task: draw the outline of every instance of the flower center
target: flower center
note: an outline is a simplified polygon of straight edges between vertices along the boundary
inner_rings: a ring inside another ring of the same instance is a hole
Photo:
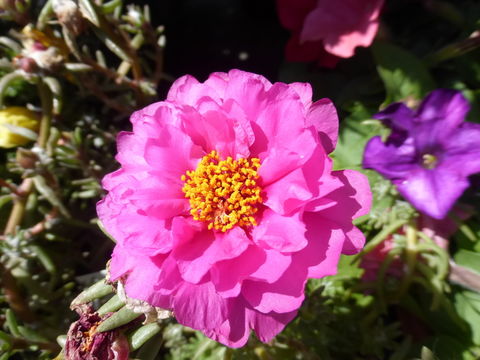
[[[260,160],[256,158],[233,160],[230,156],[225,160],[220,160],[217,151],[212,152],[204,156],[194,171],[188,171],[181,178],[185,183],[182,189],[190,203],[190,212],[195,220],[208,222],[208,229],[214,229],[225,232],[236,225],[243,226],[253,226],[257,225],[254,215],[262,202],[261,189],[258,184]]]
[[[422,157],[422,166],[427,169],[434,169],[438,161],[437,157],[431,154],[424,154]]]

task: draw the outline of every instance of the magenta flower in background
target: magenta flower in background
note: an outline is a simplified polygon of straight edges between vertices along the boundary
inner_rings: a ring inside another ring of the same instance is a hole
[[[103,186],[110,192],[97,206],[99,216],[105,227],[117,241],[109,269],[111,281],[121,280],[129,297],[145,301],[154,306],[171,310],[181,324],[200,330],[209,337],[231,347],[239,347],[246,343],[252,329],[263,342],[269,341],[294,318],[304,298],[304,287],[308,278],[319,278],[336,273],[340,254],[355,254],[364,246],[364,236],[352,223],[353,219],[369,212],[371,196],[367,179],[356,170],[332,171],[332,160],[326,155],[334,149],[337,137],[338,118],[332,103],[325,98],[313,103],[311,87],[304,83],[271,83],[262,76],[233,69],[228,73],[214,73],[203,84],[190,76],[181,77],[172,85],[166,101],[155,103],[132,114],[133,132],[119,133],[117,159],[122,168],[104,177]]]
[[[322,0],[277,0],[277,7],[280,20],[283,26],[292,31],[292,36],[286,46],[286,56],[288,61],[318,61],[320,65],[331,67],[336,65],[338,58],[348,58],[354,55],[355,48],[359,46],[364,47],[370,46],[378,30],[380,12],[383,5],[384,0],[342,0],[338,1]]]
[[[396,185],[399,192],[418,210],[436,219],[443,219],[469,184],[468,176],[480,172],[480,124],[463,122],[470,105],[459,91],[441,89],[433,91],[424,100],[417,111],[413,111],[402,103],[394,103],[373,117],[381,120],[393,130],[385,143],[378,136],[371,139],[365,148],[363,166],[377,171]]]

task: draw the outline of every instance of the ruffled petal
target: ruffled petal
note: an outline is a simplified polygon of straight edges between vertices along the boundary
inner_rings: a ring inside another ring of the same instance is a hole
[[[263,190],[266,195],[265,205],[279,214],[284,215],[288,215],[299,208],[305,205],[313,196],[306,178],[301,167],[291,172],[287,175],[267,186]]]
[[[302,213],[298,212],[292,214],[288,216],[283,216],[267,208],[262,215],[258,225],[254,227],[251,233],[254,242],[263,248],[268,249],[273,249],[282,252],[294,252],[299,250],[306,246],[307,242],[304,236],[306,229],[301,217]]]
[[[307,277],[307,267],[303,264],[293,263],[276,282],[270,283],[247,280],[244,281],[242,291],[243,296],[254,309],[262,313],[267,314],[271,312],[280,313],[287,313],[297,310],[301,305],[304,299],[304,288]]]
[[[278,313],[272,312],[268,314],[264,314],[254,311],[247,309],[247,317],[248,317],[250,326],[253,328],[256,334],[261,341],[267,343],[269,342],[284,329],[287,324],[294,319],[298,311],[296,310],[286,313]]]
[[[324,98],[319,100],[312,104],[307,115],[306,124],[308,126],[314,126],[319,133],[320,141],[327,154],[331,153],[334,149],[336,145],[338,137],[338,117],[337,112],[332,102],[328,99]]]
[[[227,317],[228,311],[228,307],[227,300],[217,294],[213,285],[210,281],[200,284],[191,284],[187,282],[183,282],[176,291],[173,300],[173,306],[177,320],[182,324],[197,330],[211,330],[220,327]]]
[[[137,257],[136,261],[138,262],[130,271],[127,276],[125,284],[125,291],[132,298],[145,301],[151,304],[160,304],[165,305],[165,300],[164,296],[155,291],[161,271],[160,269],[166,255],[159,255],[155,257]]]
[[[250,241],[243,230],[238,227],[236,227],[225,233],[209,231],[205,231],[194,234],[193,238],[175,247],[172,254],[176,258],[179,270],[183,279],[192,283],[197,283],[202,280],[203,276],[208,273],[213,265],[220,261],[235,258],[244,252],[250,244]]]
[[[267,152],[263,152],[260,156],[261,162],[261,166],[259,170],[259,174],[262,180],[262,185],[266,187],[270,184],[278,180],[292,171],[299,168],[308,161],[317,146],[315,139],[311,131],[307,130],[296,135],[294,139],[290,139],[285,143],[276,145],[272,144],[265,145],[270,147]],[[256,139],[258,139],[258,135],[256,135]]]
[[[308,276],[314,278],[322,278],[322,277],[336,274],[338,262],[344,245],[345,238],[345,234],[342,227],[328,219],[322,217],[321,213],[305,213],[304,218],[308,230],[306,236],[308,239],[308,245],[301,251],[293,255],[293,261],[304,265],[308,270]]]
[[[251,245],[240,255],[232,259],[217,262],[212,268],[210,272],[212,281],[215,285],[216,291],[224,297],[226,298],[238,296],[241,290],[241,286],[244,279],[255,272],[265,263],[267,255],[265,251],[259,247],[254,245]]]
[[[197,79],[189,75],[186,75],[176,80],[172,85],[167,96],[167,101],[174,103],[178,103],[195,107],[200,99],[205,98],[209,98],[215,101],[220,105],[222,101],[222,94],[220,94],[213,88],[205,84],[200,83]]]
[[[249,278],[253,280],[257,280],[269,283],[273,283],[279,280],[279,279],[291,265],[292,259],[290,254],[284,254],[276,250],[262,249],[265,256],[264,262],[260,265],[258,269],[250,274]]]

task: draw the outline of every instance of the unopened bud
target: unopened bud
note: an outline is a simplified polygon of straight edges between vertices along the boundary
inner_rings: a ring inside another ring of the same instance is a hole
[[[35,168],[36,163],[38,160],[38,155],[33,152],[27,149],[22,148],[18,148],[16,154],[16,161],[18,165],[24,169],[31,169]]]

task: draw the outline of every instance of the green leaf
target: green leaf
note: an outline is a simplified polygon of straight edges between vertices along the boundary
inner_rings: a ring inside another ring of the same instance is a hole
[[[377,134],[378,130],[376,127],[370,125],[366,125],[362,122],[371,118],[371,112],[361,103],[357,101],[350,109],[351,115],[342,122],[337,145],[335,150],[332,154],[334,161],[334,167],[336,170],[350,168],[361,169],[364,147],[368,140],[373,136]]]
[[[432,351],[428,348],[424,346],[423,346],[421,350],[421,360],[438,360],[438,359]]]
[[[81,293],[73,300],[71,304],[71,308],[75,308],[75,307],[89,302],[95,299],[100,298],[107,295],[112,293],[113,289],[112,285],[104,283],[106,281],[102,279],[85,290]]]
[[[463,320],[469,324],[472,334],[471,338],[474,343],[478,345],[480,344],[480,294],[470,291],[466,290],[462,290],[457,292],[454,297],[455,301],[455,307],[459,315]]]
[[[129,343],[131,350],[135,350],[139,349],[142,345],[154,336],[160,332],[161,327],[158,323],[154,322],[155,323],[150,323],[143,326],[137,329],[129,335]]]
[[[385,101],[386,104],[407,99],[420,99],[428,92],[435,88],[435,84],[433,79],[425,65],[414,55],[406,50],[389,43],[378,41],[372,46],[372,49],[377,66],[377,70],[385,85],[387,95]]]
[[[33,179],[36,189],[54,206],[57,207],[64,217],[70,218],[71,216],[68,210],[64,205],[53,189],[49,186],[45,178],[40,175],[36,175]]]
[[[12,335],[16,337],[20,337],[21,335],[20,331],[19,330],[17,321],[13,312],[11,309],[7,309],[5,315],[5,320],[8,327]]]
[[[456,263],[465,267],[472,269],[477,272],[480,273],[480,253],[473,252],[468,250],[461,249],[455,254],[454,258]]]
[[[426,346],[437,356],[439,360],[474,360],[476,359],[470,351],[468,344],[463,343],[459,342],[456,338],[451,337],[447,335],[442,335],[432,338],[426,342],[425,346]]]
[[[101,317],[109,312],[112,312],[116,311],[125,305],[125,303],[117,296],[119,295],[114,295],[104,304],[97,310],[97,312]]]
[[[126,307],[123,307],[108,318],[103,321],[97,328],[97,332],[103,332],[118,328],[119,327],[126,324],[142,315],[141,313],[137,313],[131,310]]]

